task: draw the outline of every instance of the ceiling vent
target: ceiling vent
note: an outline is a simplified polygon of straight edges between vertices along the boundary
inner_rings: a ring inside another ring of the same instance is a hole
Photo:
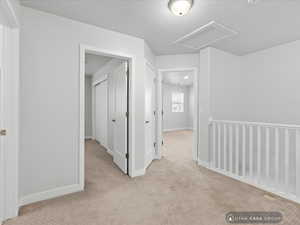
[[[199,28],[179,39],[174,42],[174,44],[179,44],[185,46],[185,47],[197,50],[206,47],[219,41],[233,36],[238,34],[237,33],[237,32],[229,28],[228,28],[221,24],[214,22],[216,21],[212,21],[207,24]]]

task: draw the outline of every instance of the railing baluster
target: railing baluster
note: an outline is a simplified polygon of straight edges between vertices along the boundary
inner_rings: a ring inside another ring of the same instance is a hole
[[[260,182],[261,172],[261,127],[259,126],[257,126],[257,180],[258,184]]]
[[[213,146],[212,153],[212,167],[216,168],[216,125],[213,121],[212,126],[212,148]]]
[[[242,127],[242,176],[246,176],[246,127],[244,124]]]
[[[285,185],[286,189],[289,189],[289,131],[286,127],[285,132],[285,146],[284,150],[285,156],[285,177],[284,182],[285,180]]]
[[[223,163],[224,171],[227,171],[227,128],[226,130],[227,126],[224,122],[223,129],[224,134],[223,139],[223,148],[224,146],[223,153]]]
[[[235,171],[237,176],[239,176],[239,125],[236,125],[235,130],[236,128],[235,133]]]
[[[277,128],[275,128],[275,178],[276,186],[278,187],[280,186],[279,181],[279,163],[280,165],[279,160],[279,129]]]
[[[233,173],[233,155],[232,153],[233,149],[232,151],[233,145],[233,132],[232,125],[229,125],[229,167],[230,167],[229,169],[230,173]]]
[[[253,126],[250,126],[249,129],[249,159],[250,157],[249,162],[249,171],[250,179],[253,179]]]
[[[296,195],[298,198],[299,200],[300,194],[300,131],[298,128],[296,131]]]
[[[268,127],[266,127],[266,181],[268,182],[270,178],[270,128]]]
[[[218,125],[218,168],[222,169],[221,168],[221,127],[219,123]]]
[[[221,174],[231,174],[243,181],[243,177],[249,179],[249,182],[254,182],[263,189],[268,188],[264,185],[269,185],[274,191],[276,193],[283,191],[294,199],[300,200],[300,125],[294,125],[234,121],[228,121],[212,120],[209,127],[210,153],[210,167],[225,171]],[[295,155],[291,156],[291,150],[294,154],[295,147]],[[295,168],[290,166],[295,164]],[[295,143],[294,140],[294,133],[295,135]]]

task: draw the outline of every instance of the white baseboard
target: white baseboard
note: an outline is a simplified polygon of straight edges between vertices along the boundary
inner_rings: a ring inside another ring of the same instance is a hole
[[[109,153],[112,157],[113,155],[113,151],[107,146],[103,144],[99,143],[101,145],[106,149],[107,153]]]
[[[65,195],[77,192],[83,191],[83,188],[79,185],[81,184],[76,184],[72,185],[56,188],[49,190],[33,194],[28,195],[21,198],[19,202],[19,206],[22,206],[37,202],[54,198]]]
[[[197,162],[199,163],[197,164],[206,168],[211,169],[209,167],[209,163],[201,160],[199,158]]]
[[[165,129],[162,131],[166,132],[173,131],[188,130],[192,130],[194,129],[190,127],[187,127],[183,128],[177,128]]]
[[[287,193],[279,191],[262,184],[258,184],[250,180],[243,177],[237,176],[234,174],[228,172],[221,169],[211,168],[213,167],[209,166],[209,163],[202,161],[198,160],[198,165],[202,166],[210,170],[218,173],[231,178],[239,181],[245,183],[254,187],[273,194],[300,204],[300,200],[297,196]]]
[[[145,169],[139,169],[141,170],[137,170],[133,171],[133,175],[132,173],[131,177],[136,177],[145,175],[146,171]]]
[[[86,140],[90,139],[94,140],[95,138],[92,136],[86,136],[85,138]]]
[[[112,156],[113,156],[113,151],[111,149],[107,148],[106,147],[107,152]]]

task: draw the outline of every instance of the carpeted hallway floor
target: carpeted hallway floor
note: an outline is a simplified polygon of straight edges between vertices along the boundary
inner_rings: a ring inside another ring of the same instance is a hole
[[[300,225],[300,205],[280,198],[269,199],[264,197],[264,192],[260,190],[197,166],[191,159],[191,132],[187,131],[165,133],[165,144],[166,148],[163,159],[159,161],[154,161],[147,171],[145,176],[132,179],[122,174],[117,167],[113,165],[111,156],[100,146],[95,141],[87,141],[86,146],[86,191],[26,206],[21,209],[20,217],[7,221],[4,225],[221,225],[226,224],[224,218],[226,213],[230,211],[281,211],[284,215],[284,221],[280,224],[289,225]]]

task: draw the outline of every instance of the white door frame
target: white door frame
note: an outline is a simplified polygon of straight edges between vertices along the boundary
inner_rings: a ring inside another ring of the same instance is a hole
[[[84,190],[84,182],[85,178],[84,174],[85,168],[84,169],[85,145],[85,130],[84,126],[85,122],[85,64],[85,54],[87,53],[116,58],[129,61],[129,77],[129,97],[128,95],[129,103],[129,115],[128,119],[129,127],[129,132],[128,137],[129,143],[128,147],[129,161],[128,168],[130,177],[134,177],[134,171],[133,171],[135,167],[134,162],[135,162],[134,147],[135,140],[134,133],[134,126],[135,128],[134,120],[135,114],[134,109],[135,105],[134,98],[134,92],[135,72],[135,57],[131,55],[124,54],[123,52],[118,52],[107,49],[100,48],[84,44],[80,44],[80,78],[80,99],[79,104],[80,108],[79,127],[79,144],[80,148],[79,153],[79,181],[81,189]]]
[[[0,25],[3,26],[3,50],[4,56],[1,63],[2,65],[1,72],[3,76],[0,89],[1,93],[1,116],[2,120],[0,129],[6,129],[8,135],[1,137],[0,160],[0,224],[7,219],[15,217],[18,215],[19,205],[18,182],[18,171],[19,133],[19,21],[15,9],[10,0],[0,0]]]
[[[162,121],[163,106],[162,105],[162,76],[163,72],[165,72],[192,71],[194,75],[194,83],[193,87],[194,95],[194,109],[193,116],[194,114],[193,121],[193,144],[192,157],[194,161],[198,161],[198,152],[199,140],[198,136],[199,132],[199,127],[200,119],[198,111],[199,113],[198,92],[199,94],[198,87],[199,87],[198,82],[198,68],[194,67],[188,67],[184,68],[180,67],[180,68],[158,69],[157,86],[157,107],[158,111],[157,116],[157,146],[156,159],[161,159],[162,155],[162,144],[163,140]]]

